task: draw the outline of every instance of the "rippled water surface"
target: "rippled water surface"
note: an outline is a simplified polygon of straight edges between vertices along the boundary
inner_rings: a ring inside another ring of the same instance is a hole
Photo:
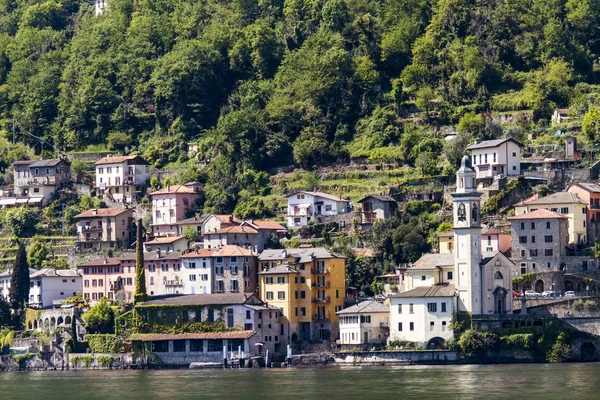
[[[489,398],[552,399],[600,399],[600,363],[588,364],[538,364],[459,366],[422,366],[308,369],[218,370],[63,371],[0,373],[0,399],[183,399],[206,398],[241,399],[395,399],[411,398],[428,399],[434,398],[455,399]]]

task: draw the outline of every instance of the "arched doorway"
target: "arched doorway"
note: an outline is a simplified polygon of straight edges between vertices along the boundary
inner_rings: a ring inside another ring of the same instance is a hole
[[[33,325],[34,329],[38,329],[38,321],[36,320],[34,320]]]
[[[581,360],[584,361],[593,361],[597,359],[596,348],[593,343],[588,342],[586,342],[582,344],[581,349]]]
[[[63,322],[63,317],[61,316],[59,316],[57,320],[57,324],[58,326],[62,325],[64,321]]]
[[[70,325],[72,321],[70,316],[66,316],[65,320],[65,324],[68,325]]]
[[[585,292],[586,290],[586,283],[584,282],[579,282],[577,285],[577,292]]]
[[[437,337],[433,337],[435,338],[430,339],[427,345],[427,349],[443,349],[445,345],[445,342],[443,338]]]
[[[568,280],[566,280],[564,284],[565,290],[566,291],[574,291],[574,285],[572,281]]]
[[[537,280],[535,284],[535,290],[537,293],[541,293],[544,292],[544,284],[543,280]]]
[[[50,328],[52,329],[56,327],[56,320],[53,316],[50,320]]]

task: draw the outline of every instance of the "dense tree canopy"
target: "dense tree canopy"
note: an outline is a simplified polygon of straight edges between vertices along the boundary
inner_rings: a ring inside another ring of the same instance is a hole
[[[293,164],[308,168],[348,157],[364,157],[376,162],[417,164],[425,174],[437,172],[441,143],[430,142],[426,149],[407,154],[406,145],[413,144],[410,119],[416,105],[423,112],[427,123],[458,123],[465,138],[490,132],[475,114],[492,110],[532,109],[534,119],[549,119],[552,108],[572,105],[583,115],[587,110],[586,94],[600,74],[600,0],[203,0],[178,1],[172,0],[109,0],[109,10],[96,17],[92,0],[0,0],[0,148],[14,130],[17,141],[33,147],[36,152],[79,150],[99,145],[118,151],[138,151],[156,166],[187,160],[186,142],[198,141],[200,157],[213,160],[209,170],[194,177],[205,182],[219,178],[218,184],[207,185],[207,205],[217,212],[232,212],[241,197],[245,201],[238,214],[253,214],[246,206],[261,207],[251,195],[238,193],[244,182],[238,178],[248,171],[265,171],[277,166]],[[449,150],[445,162],[456,164],[461,146]],[[29,157],[27,146],[19,150],[17,158]],[[591,115],[588,136],[595,135]]]

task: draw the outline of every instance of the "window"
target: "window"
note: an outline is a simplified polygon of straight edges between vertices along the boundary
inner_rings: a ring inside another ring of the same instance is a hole
[[[273,292],[269,291],[267,293],[266,291],[266,296],[267,300],[273,300]]]
[[[300,291],[300,297],[301,299],[305,299],[306,297],[306,292],[304,291]]]
[[[447,325],[446,321],[442,321],[442,331],[446,331],[446,323]]]
[[[545,243],[553,243],[553,236],[551,235],[545,235]]]
[[[520,229],[523,230],[525,229],[525,224],[526,223],[522,222],[520,224]]]
[[[398,324],[398,331],[402,332],[400,331],[404,330],[402,329],[403,327],[401,322],[399,323]]]
[[[493,156],[493,161],[495,164],[496,160],[496,154],[494,151]]]
[[[277,283],[280,284],[284,284],[285,282],[285,277],[278,277],[277,279]]]
[[[173,343],[173,352],[185,352],[185,340],[174,340]]]
[[[195,275],[190,275],[189,278],[190,281],[196,281],[196,275],[194,274]]]
[[[224,292],[225,290],[225,284],[223,280],[219,280],[215,283],[217,283],[217,286],[216,291],[219,292]]]
[[[154,277],[150,277],[150,285],[154,285]]]
[[[523,244],[527,243],[527,236],[519,236],[519,243]]]
[[[272,277],[269,277],[265,278],[266,285],[267,284],[273,284],[273,279]]]
[[[535,229],[535,222],[531,222],[530,225],[532,230]]]
[[[233,266],[230,266],[230,273],[233,275],[237,275],[238,273],[238,268],[239,267],[231,265]]]
[[[551,262],[547,262],[547,268],[551,268]]]
[[[494,275],[494,279],[503,279],[503,276],[501,272],[500,271],[496,271]]]
[[[429,303],[427,304],[428,312],[433,313],[433,312],[437,312],[437,303]]]
[[[521,257],[525,257],[526,255],[526,250],[520,250],[520,253]]]
[[[545,256],[552,256],[553,254],[553,250],[551,249],[545,249],[544,254],[545,252]]]
[[[426,280],[426,276],[424,274],[422,277],[421,275],[421,280],[424,281]]]
[[[231,258],[230,256],[230,262],[233,263],[237,263],[237,257],[232,256]]]
[[[515,157],[516,157],[516,152],[512,152],[512,156]]]
[[[453,278],[453,273],[452,271],[448,271],[447,274],[447,278],[448,280],[452,280]]]
[[[488,153],[484,154],[484,163],[487,163],[488,161],[488,155],[487,154]]]
[[[532,263],[531,266],[532,264],[532,269],[535,269],[536,267],[536,263]]]
[[[414,322],[410,322],[410,331],[414,331]]]
[[[530,257],[536,257],[538,256],[538,252],[537,249],[530,249]]]
[[[215,269],[215,273],[218,275],[222,275],[224,274],[224,270],[223,266],[216,266]]]
[[[531,243],[535,243],[535,236],[531,236]]]
[[[582,213],[585,214],[587,213],[587,208],[585,207],[582,208]]]
[[[223,257],[217,257],[216,260],[217,263],[222,263],[223,261]]]
[[[168,264],[161,264],[161,270],[164,272],[168,272]]]
[[[560,213],[563,214],[568,214],[569,212],[569,208],[567,207],[561,207],[560,209]]]
[[[441,305],[441,312],[447,312],[447,304],[446,302],[442,302]]]
[[[411,314],[415,313],[414,312],[413,304],[411,302],[409,305],[409,313]]]
[[[305,283],[305,277],[300,277],[300,283],[303,284]]]
[[[546,229],[551,229],[551,222],[547,221],[549,222],[546,222]]]
[[[284,300],[285,298],[285,292],[283,291],[278,291],[278,299],[280,300]]]
[[[325,205],[325,211],[332,211],[332,205],[328,204],[329,205]]]
[[[434,329],[434,321],[431,321],[430,324],[430,331],[433,331]]]
[[[300,310],[300,316],[306,316],[306,309],[305,307],[301,307]]]
[[[402,304],[398,304],[397,311],[398,309],[398,314],[402,314]]]
[[[208,274],[204,274],[200,275],[202,281],[207,281],[208,279]]]
[[[236,292],[239,291],[239,285],[238,280],[231,280],[230,283],[231,290],[232,292]]]
[[[84,287],[89,287],[89,280],[85,280],[84,283]]]
[[[203,343],[202,339],[191,339],[190,342],[190,352],[203,352]]]

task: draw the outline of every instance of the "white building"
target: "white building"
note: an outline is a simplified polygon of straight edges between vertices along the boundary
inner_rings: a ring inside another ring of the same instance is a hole
[[[319,216],[330,216],[339,214],[349,212],[350,205],[349,201],[336,196],[321,192],[301,191],[288,196],[288,211],[287,219],[288,227],[295,227],[306,226],[310,220],[316,223],[315,219]]]
[[[10,267],[5,271],[0,273],[0,297],[4,298],[7,301],[9,301],[9,295],[10,283],[12,271]]]
[[[342,345],[353,345],[380,345],[386,343],[389,333],[389,307],[375,300],[367,300],[337,312],[339,317],[340,331],[340,340]]]
[[[102,193],[106,193],[117,202],[130,203],[136,201],[149,182],[150,178],[150,170],[149,165],[144,159],[136,155],[131,156],[110,156],[102,158],[95,163],[96,180],[95,185]]]
[[[213,285],[213,273],[212,256],[216,249],[199,249],[199,250],[185,254],[181,258],[183,270],[182,272],[183,282],[183,293],[192,294],[209,294],[213,293],[212,289]]]
[[[168,253],[177,251],[178,252],[182,252],[188,249],[188,242],[186,238],[182,236],[170,236],[166,237],[157,237],[150,241],[144,243],[144,252],[159,252]]]
[[[56,302],[66,299],[82,291],[82,276],[75,270],[55,270],[48,268],[31,273],[30,278],[29,305],[31,307],[39,308],[51,306]]]
[[[102,14],[108,7],[108,0],[95,0],[95,15],[97,16]]]
[[[428,287],[424,286],[402,293],[390,296],[390,335],[389,340],[409,341],[428,348],[438,348],[443,347],[444,343],[454,335],[450,327],[457,308],[457,295],[454,285],[449,284]]]
[[[499,175],[512,176],[520,175],[520,152],[521,144],[512,138],[501,139],[477,142],[466,149],[471,150],[471,155],[472,164],[476,171],[476,175],[477,179],[488,178],[494,178]]]

